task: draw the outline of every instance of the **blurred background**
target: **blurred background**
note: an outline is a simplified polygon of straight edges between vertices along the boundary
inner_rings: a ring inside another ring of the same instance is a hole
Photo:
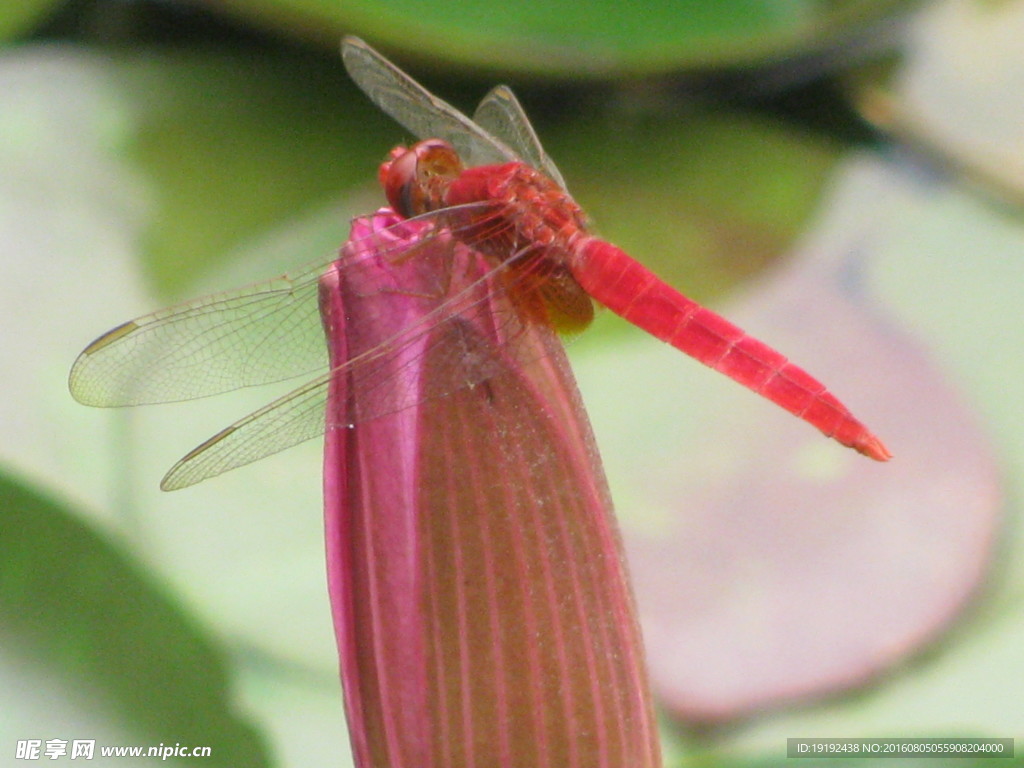
[[[569,348],[623,525],[662,721],[667,766],[782,764],[786,737],[1024,736],[1024,580],[1018,535],[1024,486],[1024,218],[1024,3],[1019,0],[662,0],[642,5],[606,0],[421,4],[404,0],[25,0],[0,5],[0,381],[0,765],[13,764],[17,740],[87,738],[103,744],[209,744],[208,766],[350,765],[324,577],[318,440],[177,494],[158,491],[159,477],[185,451],[290,385],[190,403],[116,411],[91,410],[71,401],[65,379],[76,354],[103,330],[167,304],[327,259],[346,237],[349,217],[381,206],[375,171],[390,146],[411,139],[349,83],[337,54],[341,34],[358,33],[447,100],[467,110],[497,81],[513,85],[573,193],[602,235],[813,372],[882,438],[896,456],[887,466],[872,463],[606,313]]]

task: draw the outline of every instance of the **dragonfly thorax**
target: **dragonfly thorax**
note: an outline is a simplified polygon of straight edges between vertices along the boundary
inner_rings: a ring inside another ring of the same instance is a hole
[[[586,217],[570,195],[555,182],[539,171],[521,162],[512,162],[504,164],[480,166],[466,169],[448,187],[445,201],[450,207],[489,202],[493,206],[479,217],[488,222],[488,230],[501,239],[504,247],[516,250],[525,247],[547,251],[548,255],[572,253],[574,242],[587,231]]]
[[[465,168],[453,147],[442,139],[428,139],[407,147],[396,147],[380,168],[379,177],[390,205],[395,212],[406,218],[447,208],[456,208],[447,223],[462,233],[461,239],[494,255],[514,253],[528,247],[535,256],[540,250],[549,255],[570,253],[575,240],[586,231],[586,216],[568,193],[548,176],[521,161]]]

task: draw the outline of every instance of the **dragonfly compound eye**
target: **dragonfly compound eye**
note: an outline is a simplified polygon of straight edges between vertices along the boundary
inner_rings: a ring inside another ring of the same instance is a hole
[[[407,218],[446,206],[445,194],[449,185],[459,176],[463,169],[461,161],[451,144],[439,139],[429,139],[420,142],[407,149],[399,148],[392,150],[391,159],[382,166],[380,175],[387,199],[393,210],[403,217]]]

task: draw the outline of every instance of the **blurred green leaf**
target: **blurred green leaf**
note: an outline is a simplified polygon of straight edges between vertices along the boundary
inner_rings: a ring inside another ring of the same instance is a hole
[[[741,64],[806,50],[909,4],[906,0],[657,0],[640,5],[612,0],[531,0],[515,3],[492,0],[476,0],[471,6],[458,3],[424,4],[415,0],[356,0],[340,3],[329,0],[220,0],[216,3],[260,24],[297,29],[303,34],[332,42],[342,31],[359,33],[374,41],[417,53],[492,68],[504,68],[559,77],[658,72],[682,68]]]
[[[548,149],[558,162],[574,195],[593,218],[598,231],[689,294],[706,298],[761,270],[788,249],[816,208],[820,193],[841,153],[838,145],[761,118],[721,110],[717,112],[692,112],[682,116],[654,112],[640,119],[595,119],[577,123],[549,137]]]
[[[79,521],[69,509],[6,476],[0,477],[0,610],[4,643],[59,677],[67,688],[77,690],[90,707],[126,724],[133,731],[156,742],[212,746],[211,765],[256,766],[269,764],[260,739],[234,712],[222,655],[215,645],[146,574],[103,537]]]
[[[148,176],[156,202],[144,245],[148,271],[164,294],[179,295],[186,284],[217,261],[356,183],[371,188],[377,164],[390,145],[410,139],[404,130],[374,109],[365,96],[348,83],[339,61],[280,55],[257,60],[239,50],[223,54],[189,52],[119,59],[124,96],[137,113],[129,155]],[[699,294],[718,289],[758,270],[787,247],[813,209],[822,184],[838,154],[837,144],[738,112],[689,112],[682,116],[656,108],[637,116],[589,106],[587,120],[547,127],[541,114],[537,127],[574,191],[607,234],[675,282]],[[310,252],[299,263],[324,255]]]
[[[40,21],[54,8],[61,4],[59,0],[20,0],[16,2],[0,3],[0,40],[12,39],[29,30]]]
[[[177,294],[188,281],[236,248],[353,184],[371,182],[383,151],[375,140],[387,122],[348,81],[339,60],[282,54],[255,57],[251,52],[236,49],[225,52],[180,51],[139,56],[125,55],[116,60],[127,100],[136,105],[137,117],[130,154],[151,180],[157,203],[144,248],[150,274],[164,294]]]

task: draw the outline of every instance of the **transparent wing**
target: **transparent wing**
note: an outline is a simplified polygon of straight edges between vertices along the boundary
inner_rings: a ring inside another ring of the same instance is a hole
[[[467,366],[465,350],[482,347],[480,343],[471,343],[464,337],[473,327],[471,313],[487,311],[481,302],[476,307],[453,312],[444,304],[439,314],[404,330],[398,338],[315,379],[234,423],[192,450],[172,467],[161,482],[162,490],[177,490],[258,460],[323,434],[326,427],[326,410],[330,381],[336,376],[349,377],[352,388],[351,400],[355,405],[348,424],[338,426],[350,426],[412,407],[428,399],[446,396],[466,387],[472,387],[502,372],[495,358],[482,359],[478,356]],[[436,370],[447,375],[432,378],[413,390],[405,386],[428,351],[437,362]],[[501,321],[507,329],[511,318],[505,317]],[[415,354],[408,354],[411,347],[417,348]]]
[[[322,434],[325,429],[325,408],[330,374],[326,374],[257,410],[212,437],[188,453],[171,468],[161,482],[160,487],[167,491],[181,489],[222,473],[258,460]]]
[[[465,387],[471,387],[500,373],[498,366],[478,360],[468,368],[464,356],[468,343],[458,338],[471,328],[463,311],[459,313],[445,312],[445,317],[433,317],[405,330],[398,338],[321,376],[244,417],[195,448],[175,464],[160,483],[163,490],[177,490],[273,454],[323,434],[326,427],[326,410],[330,381],[336,376],[349,377],[352,387],[351,399],[356,407],[346,427],[413,407],[427,399],[445,396]],[[438,361],[437,370],[446,372],[447,376],[422,382],[422,387],[410,391],[405,385],[428,350]],[[416,354],[409,355],[410,347],[417,347]]]
[[[435,96],[359,38],[347,36],[342,43],[342,58],[351,77],[376,105],[420,139],[441,138],[451,143],[469,166],[504,162],[519,159],[514,151],[501,140],[489,133],[451,105]]]
[[[519,342],[527,325],[549,335],[553,332],[522,306],[499,297],[520,279],[530,282],[526,274],[512,278],[508,272],[509,260],[484,271],[482,277],[461,280],[449,274],[445,281],[451,288],[433,295],[411,294],[400,290],[378,291],[372,300],[370,313],[399,317],[411,301],[419,302],[423,308],[412,321],[384,340],[375,340],[370,349],[236,422],[191,451],[168,472],[160,486],[166,490],[179,489],[259,459],[324,433],[326,425],[326,403],[332,378],[346,377],[351,407],[346,425],[353,425],[405,409],[427,400],[479,385],[537,357],[536,350]],[[427,256],[439,261],[429,269],[441,273],[452,262],[451,253],[435,246]],[[344,311],[358,324],[365,313],[357,305],[370,294],[361,289]],[[395,271],[420,267],[402,259],[395,259]],[[432,360],[430,377],[420,376],[426,355]],[[353,265],[341,265],[347,275]],[[482,341],[481,328],[490,329]]]
[[[547,175],[564,189],[567,189],[563,178],[550,156],[545,152],[537,135],[520,103],[510,88],[503,85],[494,88],[482,99],[473,116],[473,121],[487,132],[505,143],[526,162]]]
[[[215,294],[154,312],[118,326],[95,340],[82,352],[71,369],[69,384],[71,392],[77,401],[94,406],[123,406],[178,401],[216,394],[241,387],[279,381],[326,367],[327,357],[316,303],[317,280],[325,265],[231,291]]]
[[[69,376],[69,387],[75,399],[87,405],[107,407],[182,401],[221,393],[244,387],[281,381],[327,368],[327,352],[318,309],[317,295],[319,278],[332,262],[328,261],[292,274],[168,307],[117,326],[89,344],[76,360]],[[349,240],[355,251],[370,254],[369,259],[406,257],[408,245],[396,246],[390,231],[410,226],[409,222],[433,223],[456,209],[430,213],[375,232],[360,246]],[[420,241],[424,246],[444,228],[428,227]],[[346,268],[355,268],[359,261],[348,258]],[[462,206],[483,211],[487,205]]]

